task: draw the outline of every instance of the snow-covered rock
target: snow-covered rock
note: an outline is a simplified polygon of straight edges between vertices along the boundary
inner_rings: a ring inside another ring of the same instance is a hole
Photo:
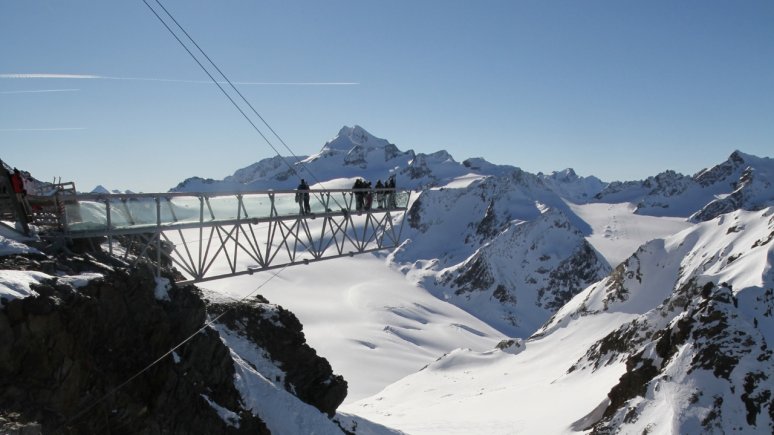
[[[774,365],[769,347],[774,337],[774,275],[771,270],[774,247],[774,207],[756,212],[737,211],[696,226],[667,239],[654,241],[644,246],[603,281],[592,286],[563,308],[539,333],[549,335],[561,327],[570,327],[578,318],[613,312],[630,313],[635,316],[598,341],[570,369],[594,371],[611,364],[624,364],[626,371],[609,393],[604,412],[593,419],[587,419],[583,425],[596,433],[641,432],[647,427],[683,433],[726,433],[740,430],[746,433],[770,433],[774,428],[774,411],[771,400],[774,389]]]
[[[590,176],[584,177],[578,176],[572,168],[568,168],[561,171],[555,171],[550,174],[537,173],[537,175],[549,188],[562,197],[574,203],[578,204],[587,203],[608,185],[595,176]]]
[[[363,178],[370,181],[385,180],[392,175],[396,176],[399,188],[420,189],[443,186],[469,176],[485,177],[490,176],[503,177],[521,170],[512,166],[492,164],[481,158],[470,158],[459,163],[445,150],[428,153],[417,153],[412,150],[402,151],[395,145],[384,139],[375,137],[360,126],[349,127],[344,126],[335,137],[324,144],[319,152],[310,156],[282,157],[276,156],[264,159],[238,170],[232,175],[220,180],[191,177],[170,190],[186,192],[236,191],[295,188],[302,177],[312,184],[322,183],[316,187],[329,187],[329,180],[351,180],[346,187],[337,184],[336,188],[351,187],[354,178]],[[571,170],[566,170],[563,177],[557,174],[544,178],[549,187],[555,187],[558,192],[567,194],[573,201],[580,202],[599,191],[601,182],[594,177],[579,177]]]
[[[668,238],[651,241],[605,278],[574,297],[515,353],[460,350],[451,352],[421,371],[391,385],[373,397],[345,406],[345,410],[413,434],[460,432],[515,433],[735,433],[768,434],[774,432],[774,367],[770,342],[774,339],[774,206],[760,211],[737,211],[694,226]]]
[[[465,187],[433,189],[422,192],[408,211],[406,235],[407,241],[393,254],[392,259],[408,274],[439,297],[465,309],[511,336],[527,337],[556,310],[577,293],[609,272],[609,264],[583,239],[589,229],[567,206],[560,197],[547,188],[536,176],[514,169],[509,176],[475,181]]]
[[[688,176],[671,171],[666,171],[641,181],[613,182],[593,197],[596,201],[610,203],[631,202],[637,204],[637,213],[645,215],[690,217],[694,221],[704,221],[738,209],[755,210],[774,204],[774,190],[771,183],[774,176],[774,160],[750,155],[735,150],[725,162],[699,172],[692,176]]]

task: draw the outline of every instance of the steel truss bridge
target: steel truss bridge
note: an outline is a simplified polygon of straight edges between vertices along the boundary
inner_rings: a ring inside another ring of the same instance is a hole
[[[331,190],[309,190],[310,213],[304,213],[296,199],[299,192],[295,190],[225,193],[79,194],[59,191],[54,196],[29,196],[27,200],[35,223],[45,228],[44,238],[84,239],[97,240],[103,249],[134,265],[143,257],[155,266],[157,277],[163,265],[173,265],[185,275],[179,282],[184,283],[200,282],[394,248],[400,244],[403,216],[408,207],[410,192],[385,189],[335,189]],[[372,207],[359,206],[360,201],[366,202],[368,194],[372,197]]]

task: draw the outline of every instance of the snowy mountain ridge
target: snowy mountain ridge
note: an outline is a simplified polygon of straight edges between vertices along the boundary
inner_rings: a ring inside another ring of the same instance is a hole
[[[374,136],[358,125],[351,127],[344,126],[335,137],[324,144],[319,152],[313,155],[282,158],[278,156],[263,159],[246,167],[239,169],[232,175],[220,180],[191,177],[170,190],[191,192],[238,191],[286,188],[295,188],[300,177],[312,183],[330,184],[329,180],[352,180],[362,178],[375,182],[380,179],[385,180],[391,175],[396,174],[400,188],[419,189],[446,185],[457,179],[469,177],[502,176],[521,169],[507,165],[495,165],[481,158],[471,158],[459,163],[445,150],[428,153],[418,153],[413,150],[402,151],[395,145],[386,140]],[[554,174],[540,177],[573,197],[585,198],[597,193],[603,183],[594,177],[579,177],[570,169],[565,171],[564,177]]]
[[[583,237],[591,230],[557,195],[546,187],[537,176],[520,171],[515,171],[506,177],[492,177],[475,181],[464,187],[431,189],[421,193],[410,208],[404,230],[406,242],[389,257],[411,278],[441,298],[465,309],[511,336],[526,337],[536,330],[552,313],[583,288],[606,275],[611,267]]]
[[[448,152],[443,150],[427,154],[412,150],[402,151],[388,140],[376,137],[360,126],[342,127],[336,136],[324,144],[319,152],[313,155],[281,158],[277,156],[266,158],[238,170],[232,175],[220,180],[191,177],[170,190],[195,192],[236,191],[295,188],[301,177],[320,187],[350,187],[356,178],[363,178],[375,182],[396,174],[400,188],[419,189],[448,186],[456,180],[469,180],[485,177],[503,177],[522,170],[514,166],[493,164],[481,158],[470,158],[458,163]],[[636,213],[640,215],[682,217],[697,221],[709,220],[723,213],[737,209],[758,210],[774,203],[772,184],[774,177],[774,159],[757,157],[734,150],[727,160],[711,168],[704,169],[691,176],[668,170],[640,181],[615,181],[607,183],[593,176],[580,177],[570,168],[548,174],[535,174],[541,183],[564,199],[577,204],[631,202],[636,204]]]
[[[666,171],[641,181],[612,182],[593,197],[595,201],[612,203],[623,202],[632,202],[637,204],[636,213],[655,216],[677,216],[689,218],[694,222],[710,220],[721,214],[738,209],[759,210],[774,203],[774,190],[771,185],[774,178],[774,159],[757,157],[734,150],[727,160],[711,168],[703,169],[691,177],[671,171]]]
[[[344,402],[334,422],[308,406],[297,422],[307,430],[320,420],[321,432],[387,433],[402,429],[409,433],[722,433],[727,432],[772,433],[772,334],[774,209],[770,208],[772,160],[734,152],[727,161],[689,177],[669,170],[643,181],[606,184],[595,177],[580,177],[571,169],[547,174],[532,174],[515,167],[473,158],[458,163],[446,150],[428,154],[404,151],[357,126],[345,127],[316,154],[286,161],[274,156],[249,165],[223,180],[188,179],[177,187],[185,191],[245,190],[295,187],[300,175],[312,173],[323,182],[314,187],[349,187],[357,176],[373,181],[397,174],[399,186],[416,190],[404,219],[403,245],[386,256],[366,256],[297,268],[260,291],[298,315],[309,341],[347,381],[352,402]],[[227,347],[239,378],[234,383],[243,402],[241,407],[207,393],[204,401],[226,424],[237,421],[229,410],[270,412],[265,424],[279,432],[298,406],[289,373],[246,341],[245,317],[232,325],[221,322],[213,327]],[[239,298],[255,288],[255,277],[247,276],[206,284],[212,300],[219,294]],[[276,305],[258,304],[264,320],[274,319],[281,309]],[[265,389],[281,392],[269,403],[256,401]],[[38,296],[25,287],[22,297]],[[8,252],[23,253],[8,242]]]
[[[774,430],[774,377],[770,342],[774,339],[774,206],[760,211],[737,211],[694,226],[678,234],[646,244],[606,278],[586,288],[556,313],[538,332],[525,342],[504,343],[503,349],[486,352],[454,351],[422,370],[388,387],[376,396],[344,407],[376,421],[411,433],[444,433],[444,428],[474,431],[486,427],[488,432],[508,433],[517,425],[520,432],[571,433],[723,433],[736,432],[768,434]],[[519,415],[519,409],[529,409],[530,415]]]

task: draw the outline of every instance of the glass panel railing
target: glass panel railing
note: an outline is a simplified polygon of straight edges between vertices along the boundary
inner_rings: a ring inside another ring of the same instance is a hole
[[[103,230],[108,228],[121,229],[180,223],[190,224],[200,222],[225,221],[238,219],[265,219],[273,217],[293,217],[302,214],[304,192],[268,192],[212,196],[201,196],[173,194],[169,196],[150,194],[111,196],[85,195],[77,202],[66,202],[65,208],[69,231]],[[365,211],[403,209],[408,206],[409,191],[373,190],[356,191],[308,191],[311,214],[351,212],[359,214]]]
[[[188,196],[178,196],[176,197],[165,198],[166,206],[162,206],[162,213],[169,213],[167,214],[162,214],[164,222],[168,223],[175,222],[198,222],[200,217],[202,202],[198,197]]]
[[[128,198],[130,199],[110,200],[111,212],[111,223],[116,228],[122,228],[134,226],[140,226],[155,225],[157,222],[157,211],[155,198]]]
[[[217,197],[210,197],[205,203],[205,210],[204,217],[205,221],[212,219],[215,220],[231,220],[236,219],[239,217],[244,217],[240,209],[238,197],[236,196],[219,196]],[[209,202],[209,208],[207,205]]]
[[[296,215],[300,214],[302,203],[296,202],[296,195],[293,193],[282,193],[278,194],[275,194],[274,198],[275,207],[277,215],[284,216]],[[303,201],[300,197],[299,200]]]
[[[73,202],[65,204],[65,212],[68,228],[69,230],[74,231],[103,230],[107,228],[107,218],[106,207],[104,203],[89,201]]]
[[[266,218],[271,216],[271,201],[268,194],[248,194],[243,196],[242,200],[243,204],[243,213],[246,213],[247,217],[252,218]]]

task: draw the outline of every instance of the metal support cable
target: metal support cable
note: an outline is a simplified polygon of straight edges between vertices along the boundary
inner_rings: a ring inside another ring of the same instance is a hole
[[[222,317],[233,310],[233,307],[229,307],[223,312],[207,322],[193,333],[152,362],[120,384],[80,411],[57,428],[54,432],[57,432],[64,427],[71,424],[108,398],[109,397],[160,362],[176,350],[184,345],[205,329],[212,326]],[[281,274],[288,266],[287,264],[275,274],[273,274],[253,290],[240,299],[230,298],[240,303],[250,297],[273,279]]]
[[[292,167],[263,133],[244,111],[213,76],[210,72],[200,61],[192,51],[186,45],[156,11],[148,4],[147,0],[142,0],[145,4],[171,34],[189,54],[200,67],[218,87],[234,106],[250,124],[253,128],[275,152],[279,156],[281,157],[293,174],[297,174],[296,169]]]
[[[301,160],[282,138],[260,114],[243,94],[239,90],[228,77],[206,53],[179,22],[175,18],[165,7],[159,0],[155,0],[156,2],[177,27],[197,49],[230,87],[271,132],[295,159],[297,164],[301,164],[302,170],[306,171],[317,184],[324,188],[322,181],[317,178],[314,174]],[[288,163],[286,158],[280,154],[277,150],[261,132],[259,132],[264,139],[289,168],[294,175],[298,176],[298,171]],[[202,65],[190,50],[183,43],[164,21],[162,21],[165,25],[181,44],[197,62],[204,69]],[[205,70],[210,77],[221,89],[225,93],[219,83]],[[334,197],[334,202],[340,207],[339,203]],[[154,10],[154,14],[161,20],[161,18]],[[229,95],[227,95],[232,102],[236,105]],[[257,129],[250,119],[251,124]],[[150,7],[145,0],[143,1]]]

